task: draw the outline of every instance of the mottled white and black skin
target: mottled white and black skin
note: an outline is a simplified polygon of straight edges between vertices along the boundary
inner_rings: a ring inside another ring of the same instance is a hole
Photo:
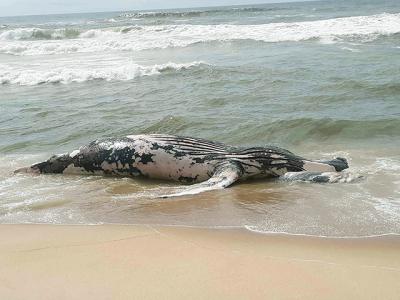
[[[244,148],[234,147],[219,143],[197,138],[158,134],[149,135],[133,135],[120,138],[112,138],[97,140],[70,153],[52,156],[49,160],[16,171],[18,172],[43,173],[84,174],[128,176],[132,177],[141,176],[150,178],[172,180],[184,183],[197,183],[182,191],[171,196],[197,193],[203,191],[226,187],[238,180],[250,178],[268,178],[279,177],[286,180],[295,180],[321,182],[331,182],[340,181],[341,177],[339,172],[348,167],[346,160],[342,158],[337,158],[331,161],[311,161],[296,155],[289,151],[273,146]]]

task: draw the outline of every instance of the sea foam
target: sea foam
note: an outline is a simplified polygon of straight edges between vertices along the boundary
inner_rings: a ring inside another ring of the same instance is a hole
[[[292,42],[316,39],[325,42],[333,43],[348,38],[353,41],[369,42],[381,36],[390,35],[400,33],[400,14],[383,13],[376,15],[338,18],[305,22],[281,23],[272,23],[256,25],[232,25],[228,24],[210,25],[192,25],[188,24],[172,25],[117,27],[94,29],[79,32],[63,30],[45,31],[35,28],[6,30],[0,33],[0,53],[4,53],[16,55],[32,55],[80,52],[129,51],[173,47],[185,47],[196,43],[216,41],[252,40],[266,42]]]
[[[206,64],[205,62],[197,61],[186,63],[175,63],[171,62],[163,64],[158,64],[145,66],[134,63],[121,63],[116,66],[89,67],[85,66],[77,67],[56,67],[51,70],[38,70],[26,68],[27,69],[17,69],[4,65],[0,65],[0,84],[35,85],[49,83],[61,83],[82,82],[94,80],[119,81],[124,81],[131,80],[137,77],[157,75],[167,71],[179,71]]]

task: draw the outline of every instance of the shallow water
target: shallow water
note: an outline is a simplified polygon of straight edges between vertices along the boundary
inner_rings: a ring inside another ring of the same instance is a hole
[[[0,18],[0,223],[38,222],[53,223],[136,223],[211,226],[245,226],[253,230],[334,236],[359,236],[400,232],[400,38],[400,4],[396,1],[328,1],[266,5],[143,12],[127,12]],[[96,138],[158,132],[195,136],[237,145],[279,145],[303,156],[316,159],[343,156],[350,161],[350,172],[366,177],[357,183],[327,185],[257,181],[242,183],[226,190],[167,200],[153,197],[176,187],[173,183],[102,177],[13,175],[12,170],[47,158],[50,154],[70,151]]]

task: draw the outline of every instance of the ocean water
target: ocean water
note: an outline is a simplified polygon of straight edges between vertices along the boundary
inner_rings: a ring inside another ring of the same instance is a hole
[[[242,227],[261,232],[281,232],[335,237],[379,235],[400,232],[400,2],[396,0],[323,1],[208,8],[13,17],[0,17],[0,223],[42,223],[75,224],[120,223],[218,227]],[[346,184],[317,184],[258,181],[245,182],[224,190],[186,197],[163,199],[154,198],[176,187],[175,183],[119,178],[50,175],[46,176],[13,175],[13,170],[45,159],[54,153],[67,152],[98,138],[140,133],[167,133],[200,137],[236,145],[277,145],[313,159],[343,156],[351,162],[349,172],[364,176],[362,181]]]

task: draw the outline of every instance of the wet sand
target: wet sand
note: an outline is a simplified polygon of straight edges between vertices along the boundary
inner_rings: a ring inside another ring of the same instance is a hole
[[[235,229],[221,229],[215,230],[194,228],[110,225],[87,226],[27,225],[0,225],[0,299],[206,299],[400,299],[400,238],[396,236],[360,239],[333,239],[278,235],[263,235]]]

